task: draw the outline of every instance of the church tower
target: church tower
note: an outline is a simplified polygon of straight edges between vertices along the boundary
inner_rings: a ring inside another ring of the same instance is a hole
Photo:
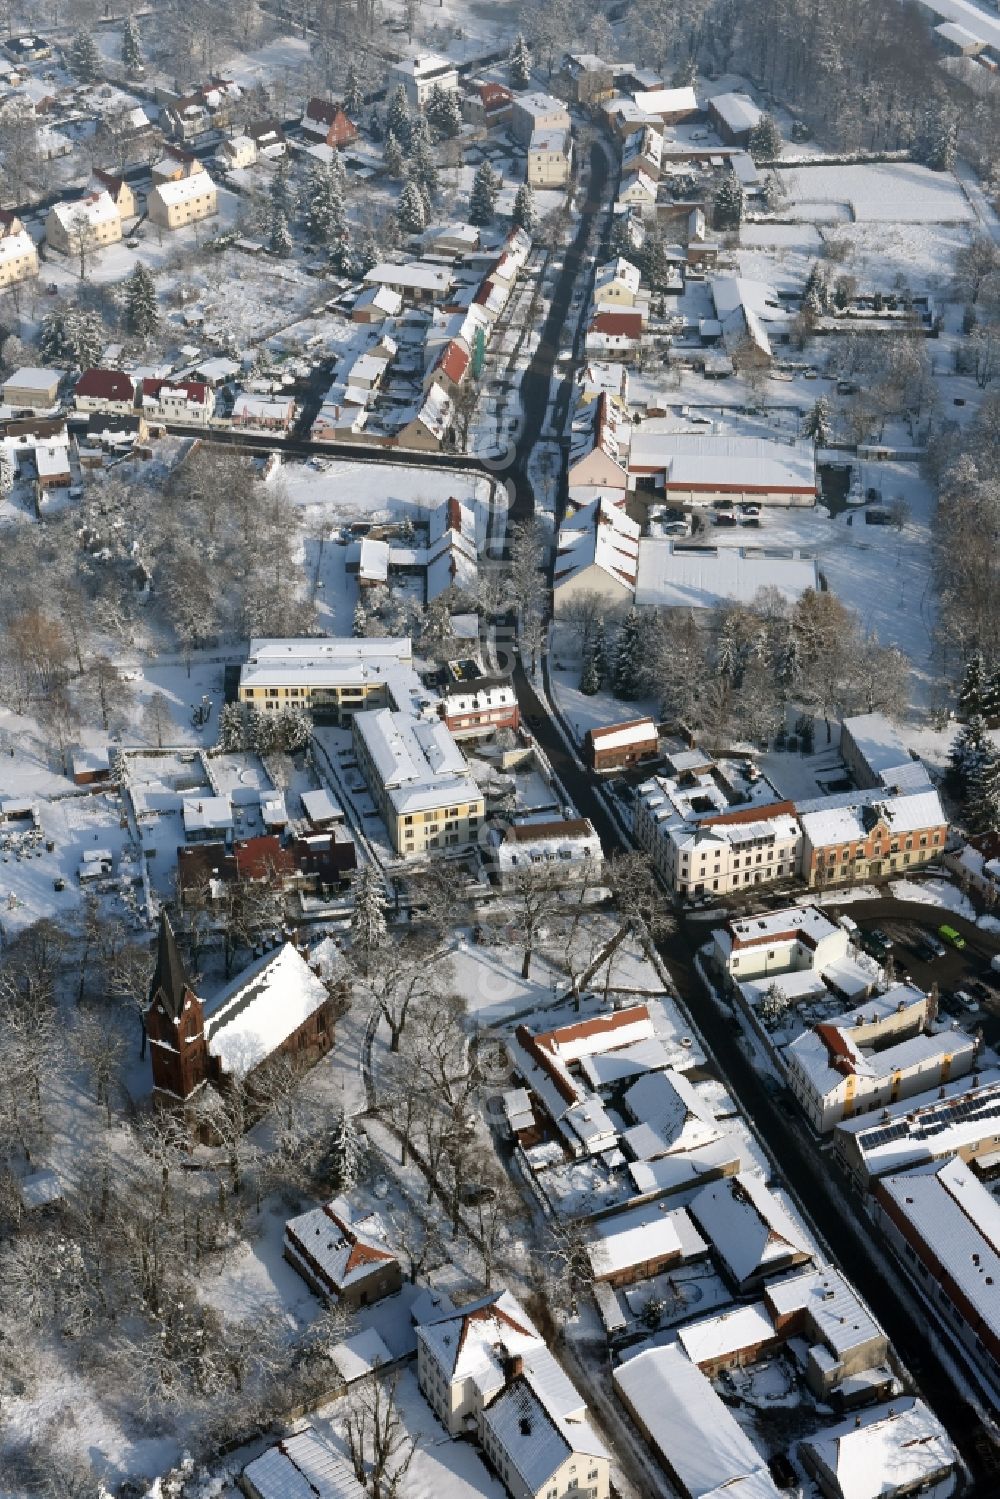
[[[158,1091],[185,1100],[202,1085],[208,1074],[208,1056],[205,1038],[202,1002],[189,985],[185,969],[168,916],[161,911],[158,954],[144,1018],[149,1044],[154,1087]]]

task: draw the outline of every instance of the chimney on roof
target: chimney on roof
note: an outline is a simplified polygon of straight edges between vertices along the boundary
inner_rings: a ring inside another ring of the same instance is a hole
[[[509,1385],[523,1373],[523,1358],[519,1353],[505,1357],[503,1364],[504,1384]]]

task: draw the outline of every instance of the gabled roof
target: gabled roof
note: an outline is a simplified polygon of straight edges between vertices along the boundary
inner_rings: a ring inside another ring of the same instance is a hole
[[[600,311],[593,318],[588,331],[592,333],[598,333],[608,337],[625,337],[635,339],[640,338],[642,333],[642,317],[640,312],[610,312]]]
[[[461,383],[468,369],[470,361],[470,352],[458,339],[452,339],[445,348],[437,362],[437,367],[446,378],[456,385]]]
[[[134,397],[134,385],[131,377],[121,371],[93,368],[84,372],[75,388],[75,395],[115,401],[133,402]]]

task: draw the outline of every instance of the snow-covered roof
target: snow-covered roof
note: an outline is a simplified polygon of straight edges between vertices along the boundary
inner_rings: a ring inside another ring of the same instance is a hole
[[[876,1499],[888,1493],[914,1493],[957,1468],[958,1456],[941,1422],[921,1400],[910,1395],[894,1398],[892,1405],[864,1409],[836,1426],[825,1428],[802,1444],[836,1486],[837,1499]]]
[[[269,1056],[321,1006],[330,998],[325,984],[313,973],[292,943],[285,943],[281,948],[258,959],[239,974],[205,1005],[205,1032],[209,1053],[218,1059],[225,1074],[244,1077]]]
[[[218,796],[201,796],[184,798],[182,803],[183,823],[186,835],[215,830],[223,831],[233,828],[233,814],[230,798],[227,794]]]
[[[762,112],[745,93],[731,92],[714,96],[710,102],[711,107],[731,131],[738,133],[753,129],[762,117]]]
[[[107,191],[90,194],[80,200],[55,204],[51,211],[67,234],[72,234],[80,225],[93,230],[106,223],[120,222],[120,214],[117,206]]]
[[[972,1079],[968,1076],[950,1081],[934,1089],[887,1106],[884,1110],[843,1121],[836,1128],[835,1137],[849,1137],[867,1175],[879,1176],[966,1151],[985,1139],[1000,1137],[1000,1071],[991,1069]]]
[[[922,1243],[958,1290],[982,1327],[989,1330],[995,1340],[1000,1334],[1000,1205],[959,1156],[917,1167],[907,1172],[883,1176],[873,1187],[878,1202],[889,1205],[894,1219],[908,1225],[908,1235]]]
[[[404,58],[393,64],[393,72],[397,74],[405,74],[419,81],[438,75],[444,76],[455,71],[456,66],[451,60],[436,53],[422,53],[410,58]]]
[[[288,423],[295,405],[291,396],[278,398],[262,396],[246,392],[240,392],[235,399],[232,415],[235,420],[274,422]]]
[[[764,1460],[707,1379],[678,1346],[654,1347],[624,1361],[613,1372],[615,1387],[670,1472],[676,1476],[689,1499],[771,1499],[781,1499]]]
[[[725,928],[731,951],[736,952],[760,946],[772,946],[779,943],[800,942],[812,948],[841,930],[824,912],[814,905],[786,907],[731,920]]]
[[[945,827],[947,821],[938,793],[935,789],[899,796],[888,796],[880,788],[866,793],[850,793],[798,803],[796,808],[804,834],[815,849],[864,840],[869,836],[872,818],[876,817],[887,824],[891,836]]]
[[[532,130],[528,146],[529,152],[536,155],[551,154],[567,156],[571,138],[568,130],[555,127]]]
[[[641,1205],[596,1221],[591,1226],[587,1249],[594,1275],[598,1278],[608,1277],[669,1255],[675,1256],[683,1262],[708,1252],[707,1247],[685,1208],[670,1208],[665,1200]]]
[[[215,192],[215,185],[208,173],[202,170],[176,181],[160,183],[153,189],[166,206],[176,206]]]
[[[360,738],[398,816],[455,802],[466,803],[480,801],[482,794],[468,769],[467,763],[445,723],[440,718],[418,719],[408,712],[374,709],[354,714],[354,731]]]
[[[700,434],[652,431],[644,424],[633,430],[629,461],[630,471],[635,473],[665,471],[667,488],[746,491],[761,490],[815,495],[816,490],[816,466],[813,444],[802,441],[785,442],[730,434]]]
[[[877,1050],[856,1044],[849,1024],[841,1025],[832,1020],[801,1034],[787,1048],[788,1059],[795,1062],[820,1099],[835,1096],[846,1088],[848,1075],[864,1077],[876,1088],[887,1085],[895,1073],[937,1067],[947,1055],[953,1072],[966,1071],[975,1053],[975,1040],[960,1029],[937,1034],[921,1032],[897,1043]]]
[[[369,285],[384,285],[403,290],[424,290],[443,294],[451,288],[454,278],[453,273],[449,268],[418,261],[402,264],[383,262],[377,264],[366,273],[365,280]]]
[[[883,1331],[852,1285],[836,1267],[828,1265],[794,1274],[785,1279],[768,1282],[763,1291],[765,1301],[775,1316],[783,1318],[801,1309],[806,1312],[811,1337],[818,1338],[840,1359],[853,1350],[882,1337]]]
[[[753,1304],[730,1307],[719,1313],[682,1326],[678,1333],[678,1341],[693,1363],[699,1365],[766,1344],[775,1338],[775,1328],[764,1304],[759,1302]]]
[[[796,551],[789,553],[764,552],[756,548],[680,545],[671,540],[646,537],[639,540],[636,603],[671,608],[715,608],[727,600],[750,603],[762,587],[776,588],[787,601],[794,602],[807,590],[818,588],[817,561]]]
[[[11,388],[32,390],[40,394],[47,394],[56,389],[66,371],[40,367],[21,367],[9,376],[4,383],[4,389]]]
[[[378,1215],[355,1213],[346,1199],[341,1197],[289,1220],[285,1229],[286,1243],[327,1286],[338,1294],[375,1274],[380,1274],[396,1257],[390,1247],[385,1227]]]
[[[736,1283],[741,1284],[792,1254],[810,1257],[812,1249],[801,1228],[778,1197],[757,1177],[745,1171],[708,1185],[691,1201],[690,1210],[698,1226],[708,1237]]]
[[[327,789],[323,787],[302,792],[300,800],[307,819],[314,823],[343,819],[344,814],[342,809]]]
[[[642,1077],[629,1088],[624,1097],[624,1108],[635,1124],[622,1135],[623,1143],[635,1159],[649,1159],[703,1145],[719,1138],[721,1131],[711,1109],[684,1074],[669,1070],[655,1072]]]
[[[366,1490],[360,1485],[348,1460],[309,1429],[285,1437],[244,1469],[243,1479],[251,1486],[250,1491],[264,1499],[365,1499]]]
[[[699,108],[693,85],[674,88],[662,88],[634,93],[634,101],[639,109],[651,115],[664,115],[670,113],[693,113]]]
[[[35,252],[35,245],[27,231],[23,229],[19,232],[0,237],[0,264],[13,260],[32,256]]]
[[[543,1339],[510,1291],[503,1290],[424,1322],[418,1328],[418,1338],[450,1383],[470,1379],[487,1396],[501,1388],[504,1382],[504,1358],[545,1347]]]
[[[604,497],[599,497],[563,522],[559,530],[554,575],[555,590],[595,566],[629,590],[634,589],[639,548],[639,526],[626,515],[623,507],[613,504]]]
[[[565,123],[569,125],[569,115],[563,102],[551,95],[541,92],[533,92],[515,96],[514,104],[516,109],[536,119],[556,116],[565,119]]]
[[[898,785],[900,775],[910,782],[915,772],[924,785],[930,786],[930,779],[922,762],[913,760],[896,728],[883,713],[870,713],[843,719],[842,730],[848,733],[860,757],[870,772],[886,785]]]
[[[549,1383],[526,1374],[514,1380],[498,1394],[482,1414],[482,1426],[492,1434],[505,1461],[523,1480],[527,1492],[539,1495],[565,1462],[575,1454],[591,1459],[608,1457],[607,1450],[585,1415],[576,1410],[569,1417],[561,1413],[558,1400],[549,1399]],[[555,1364],[548,1350],[540,1350]]]
[[[588,737],[595,750],[602,751],[658,742],[657,727],[651,718],[642,718],[623,723],[591,728],[588,732]]]
[[[412,647],[409,637],[386,638],[306,637],[307,638],[251,639],[248,659],[241,671],[240,688],[260,688],[298,682],[320,687],[352,686],[381,681],[392,683],[403,680],[415,685],[418,680],[412,666]]]

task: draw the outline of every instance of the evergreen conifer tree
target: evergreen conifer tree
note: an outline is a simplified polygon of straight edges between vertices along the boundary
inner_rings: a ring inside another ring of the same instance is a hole
[[[982,653],[976,650],[967,660],[958,698],[958,706],[964,718],[969,719],[978,715],[984,715],[984,707],[989,687]]]
[[[88,31],[80,31],[73,37],[68,54],[68,60],[71,71],[81,82],[89,84],[97,81],[101,73],[101,58],[93,37]]]
[[[331,1161],[337,1180],[338,1192],[347,1192],[357,1186],[364,1177],[368,1154],[368,1139],[351,1115],[341,1108],[334,1125],[331,1140]]]
[[[745,204],[743,189],[735,173],[730,170],[724,175],[714,196],[715,225],[720,228],[738,228],[742,221]]]
[[[1000,719],[1000,667],[987,677],[984,687],[981,712],[984,718],[991,724]]]
[[[632,258],[636,255],[637,249],[636,237],[631,214],[627,210],[614,214],[609,243],[610,254],[614,258],[620,257]]]
[[[423,199],[418,184],[411,180],[404,182],[403,189],[397,207],[397,219],[401,232],[406,235],[419,234],[426,226],[426,213]]]
[[[1000,754],[992,741],[986,740],[983,750],[967,778],[965,792],[965,822],[971,834],[984,835],[1000,831]]]
[[[375,865],[367,861],[355,883],[355,901],[351,919],[351,931],[353,948],[360,958],[364,973],[368,972],[372,956],[387,941],[387,929],[383,881]]]
[[[400,83],[394,90],[390,98],[386,116],[386,132],[393,134],[403,147],[407,146],[409,142],[411,124],[409,108],[405,88]]]
[[[15,469],[14,460],[10,451],[7,447],[0,447],[0,496],[5,496],[10,494],[13,488],[15,480]]]
[[[398,178],[404,175],[406,167],[405,159],[401,144],[393,130],[387,132],[383,150],[383,158],[386,170],[391,177]]]
[[[749,133],[748,144],[750,153],[755,163],[776,160],[780,155],[782,144],[781,134],[773,117],[769,113],[764,113]]]
[[[584,653],[580,685],[580,690],[583,694],[593,696],[600,690],[602,680],[598,656],[592,644]]]
[[[286,218],[278,208],[273,207],[269,235],[268,246],[271,253],[276,256],[286,258],[292,253],[293,245]]]
[[[643,677],[642,651],[643,647],[641,618],[634,606],[627,615],[621,627],[615,647],[612,684],[615,695],[627,701],[632,700],[641,694]]]
[[[651,289],[655,291],[662,291],[669,285],[671,266],[662,230],[658,225],[647,229],[641,252],[641,267],[643,275]]]
[[[537,222],[537,214],[532,189],[526,181],[520,185],[515,196],[512,213],[513,224],[531,234]]]
[[[829,403],[826,397],[818,397],[805,420],[805,431],[807,436],[811,437],[817,446],[827,446],[832,436],[832,424]]]
[[[363,94],[359,78],[353,61],[348,66],[345,82],[344,93],[344,109],[352,117],[359,113],[363,105]]]
[[[509,71],[512,85],[517,89],[522,90],[530,86],[533,63],[532,56],[525,37],[522,32],[518,32],[510,51],[508,61]]]
[[[131,14],[126,17],[123,28],[122,36],[121,57],[122,63],[128,73],[133,74],[139,71],[142,66],[142,58],[139,31],[135,18]]]
[[[963,797],[982,759],[988,754],[989,744],[985,722],[981,716],[976,715],[960,728],[952,747],[950,757],[949,776],[957,794]]]
[[[489,161],[483,161],[476,172],[470,196],[469,221],[473,225],[482,227],[491,224],[495,214],[498,183]]]
[[[343,235],[346,229],[343,194],[339,175],[327,164],[319,163],[312,175],[310,196],[306,211],[306,226],[310,240],[315,244],[331,245]]]
[[[156,331],[159,325],[159,315],[155,283],[149,271],[141,262],[137,262],[133,271],[126,284],[126,320],[129,331],[141,338],[147,338]]]

